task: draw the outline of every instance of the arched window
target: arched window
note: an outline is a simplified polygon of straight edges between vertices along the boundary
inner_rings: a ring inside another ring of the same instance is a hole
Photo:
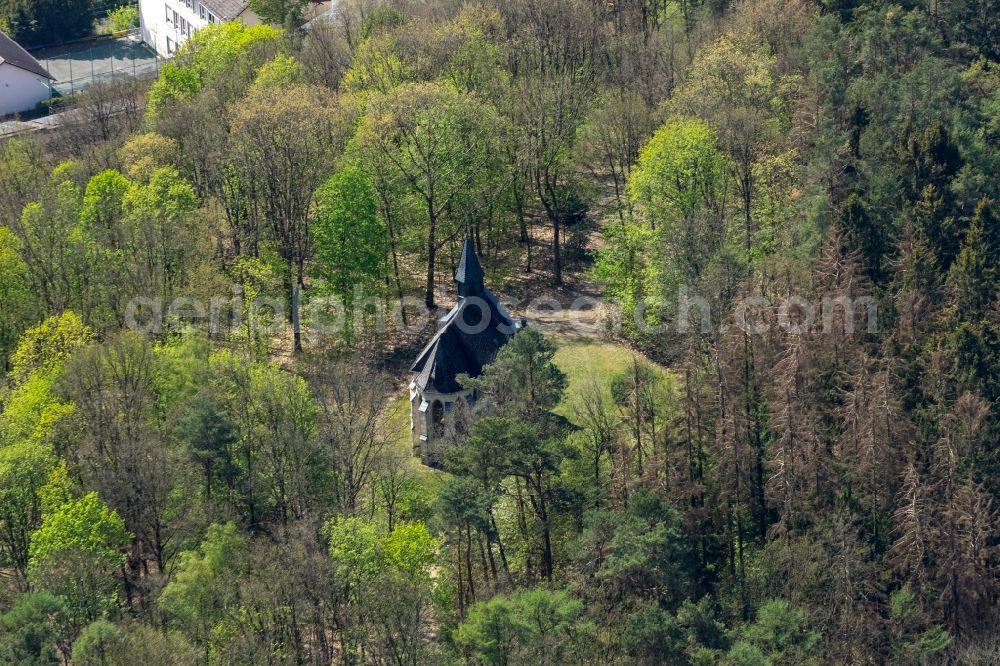
[[[432,423],[436,430],[438,428],[443,424],[444,414],[444,408],[442,402],[438,400],[435,400],[432,406]]]

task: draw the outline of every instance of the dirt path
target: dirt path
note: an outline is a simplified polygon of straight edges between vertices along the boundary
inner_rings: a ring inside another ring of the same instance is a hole
[[[528,320],[529,324],[537,326],[545,333],[571,339],[586,338],[595,339],[604,337],[606,322],[610,313],[608,305],[602,301],[600,293],[591,285],[580,284],[573,287],[546,290],[516,309],[519,315]]]

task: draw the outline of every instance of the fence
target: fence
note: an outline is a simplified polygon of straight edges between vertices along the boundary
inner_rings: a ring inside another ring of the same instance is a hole
[[[134,34],[122,38],[93,41],[66,47],[56,47],[32,53],[53,78],[51,85],[52,96],[74,94],[94,84],[121,76],[140,78],[152,78],[158,76],[160,69],[169,60],[160,57]]]

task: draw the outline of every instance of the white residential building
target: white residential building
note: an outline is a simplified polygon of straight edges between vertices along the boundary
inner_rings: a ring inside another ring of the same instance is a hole
[[[140,24],[143,41],[152,47],[162,57],[172,57],[178,48],[193,34],[203,27],[214,23],[240,20],[246,25],[258,25],[263,21],[250,9],[246,0],[140,0]]]
[[[50,76],[44,67],[23,48],[4,33],[0,31],[0,117],[33,110],[39,102],[50,97]]]

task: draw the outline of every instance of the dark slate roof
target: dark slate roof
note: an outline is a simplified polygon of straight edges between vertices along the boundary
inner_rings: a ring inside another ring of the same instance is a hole
[[[0,64],[6,63],[45,78],[52,78],[42,65],[22,47],[0,30]]]
[[[202,3],[217,17],[225,21],[233,20],[242,14],[246,9],[248,5],[247,0],[201,0]]]
[[[443,326],[420,354],[411,369],[416,375],[414,382],[422,390],[430,389],[445,394],[458,392],[462,388],[457,380],[457,376],[464,373],[474,377],[480,375],[484,366],[492,362],[498,351],[516,331],[517,326],[504,312],[491,292],[485,291],[481,298],[461,298],[455,308],[448,315]],[[489,320],[484,324],[482,320],[484,308],[489,311]]]
[[[492,362],[498,351],[519,328],[506,312],[492,293],[483,286],[483,271],[476,257],[471,239],[466,238],[461,261],[456,276],[459,292],[459,302],[445,318],[442,327],[419,355],[411,369],[416,375],[413,382],[422,390],[430,389],[445,394],[458,392],[462,389],[457,380],[458,374],[467,374],[474,377],[480,375],[484,366]]]
[[[466,236],[460,261],[455,277],[456,282],[460,284],[465,284],[482,283],[485,276],[484,272],[477,258],[473,242],[471,237]]]

